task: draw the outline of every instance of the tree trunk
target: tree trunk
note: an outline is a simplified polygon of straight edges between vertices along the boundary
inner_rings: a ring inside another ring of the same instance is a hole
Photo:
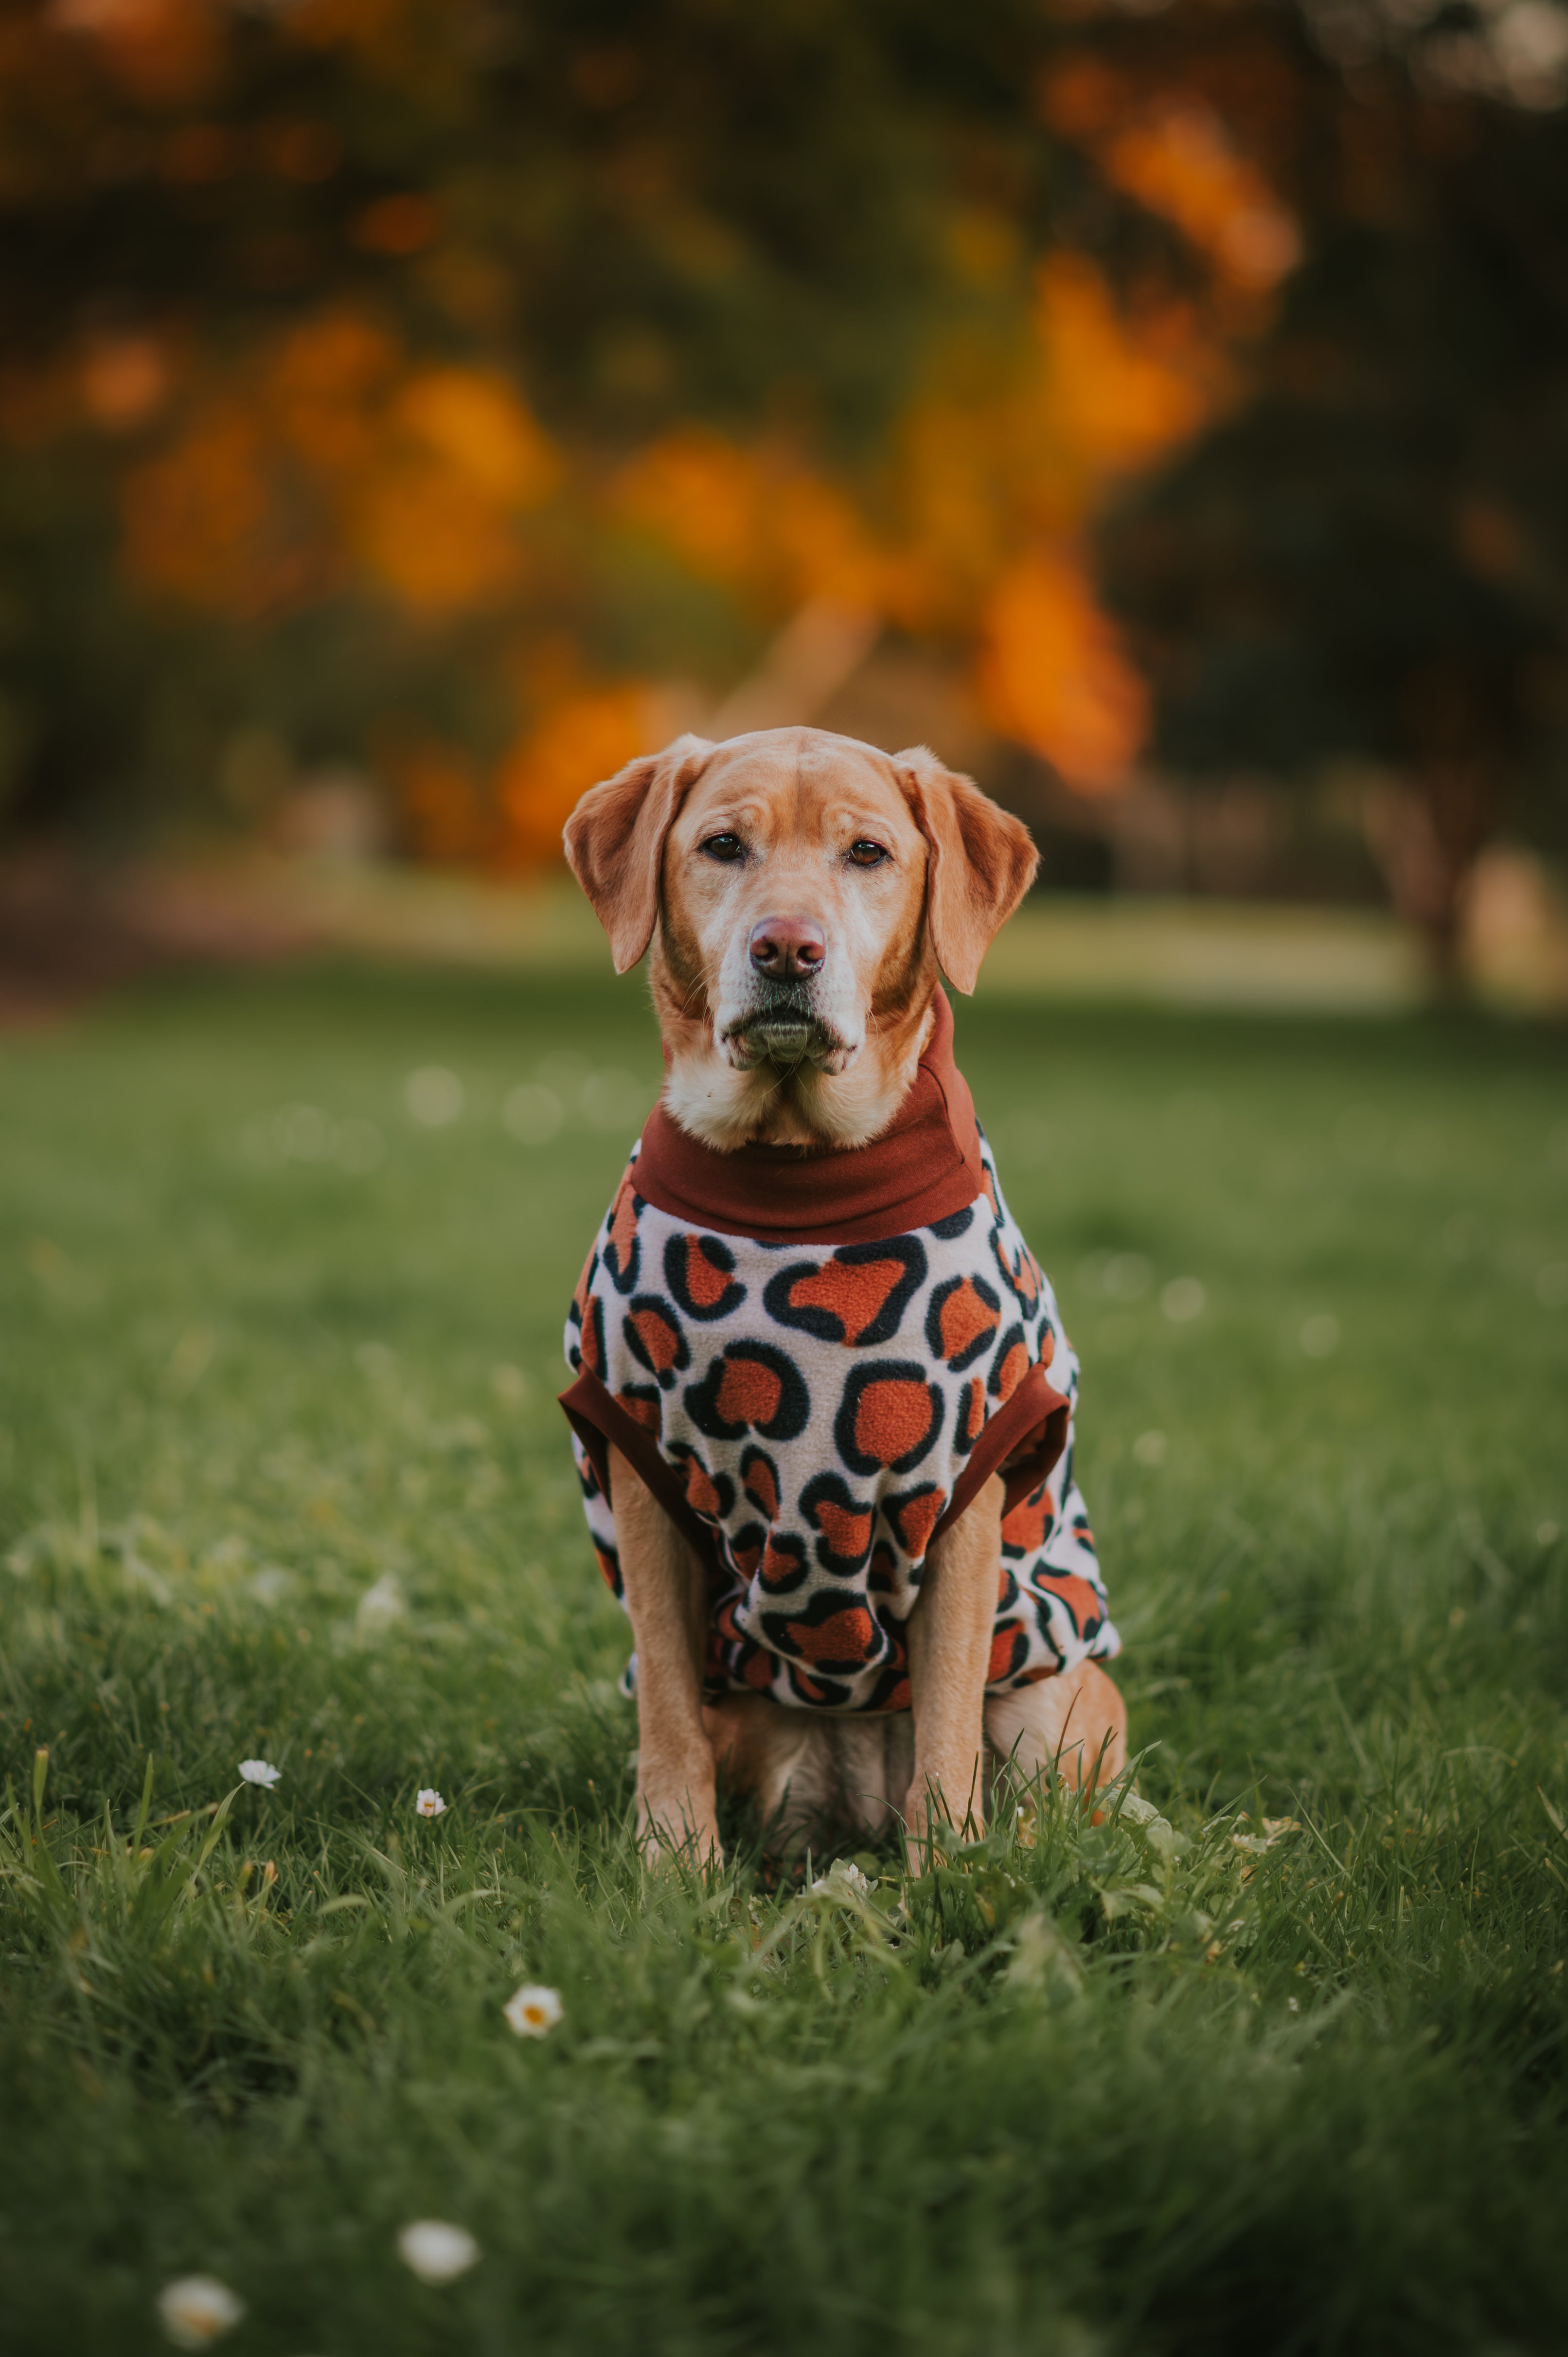
[[[1494,830],[1501,802],[1500,781],[1489,766],[1475,759],[1435,759],[1397,782],[1376,788],[1369,797],[1363,815],[1368,844],[1386,882],[1397,914],[1422,931],[1434,989],[1439,998],[1452,1002],[1467,996],[1468,982],[1464,955],[1464,918],[1467,888],[1477,857]]]

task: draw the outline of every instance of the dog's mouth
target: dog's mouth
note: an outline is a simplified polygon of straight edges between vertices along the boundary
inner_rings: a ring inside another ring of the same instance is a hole
[[[723,1043],[733,1063],[748,1070],[766,1063],[788,1071],[802,1066],[839,1070],[853,1049],[812,1006],[808,986],[779,984],[738,1014],[724,1029]]]

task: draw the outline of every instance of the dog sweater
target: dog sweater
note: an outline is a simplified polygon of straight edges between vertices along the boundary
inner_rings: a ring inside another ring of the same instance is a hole
[[[851,1151],[749,1146],[724,1154],[688,1136],[660,1105],[650,1117],[583,1271],[565,1332],[574,1381],[564,1395],[596,1553],[613,1592],[622,1597],[607,1445],[618,1447],[698,1552],[708,1579],[706,1692],[755,1691],[792,1707],[892,1712],[910,1708],[906,1630],[930,1547],[996,1472],[1004,1480],[1002,1559],[987,1689],[1012,1689],[1118,1652],[1084,1506],[1072,1476],[1072,1416],[1078,1370],[1051,1292],[1008,1211],[966,1087],[951,1059],[951,1009],[939,990],[933,1034],[908,1097],[882,1137]]]

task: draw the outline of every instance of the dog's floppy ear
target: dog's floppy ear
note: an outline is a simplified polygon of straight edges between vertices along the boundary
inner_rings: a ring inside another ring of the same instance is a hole
[[[705,739],[686,734],[658,754],[635,759],[610,779],[590,787],[578,802],[563,833],[567,860],[608,936],[618,974],[635,966],[647,950],[657,918],[664,840],[689,790],[715,748]]]
[[[1039,858],[1025,824],[982,792],[968,777],[945,769],[927,748],[917,747],[893,756],[894,768],[929,847],[927,912],[932,943],[943,974],[962,993],[972,993],[987,947],[1030,888]]]

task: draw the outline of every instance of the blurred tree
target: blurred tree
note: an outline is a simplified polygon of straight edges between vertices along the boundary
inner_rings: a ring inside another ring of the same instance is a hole
[[[1154,691],[1154,753],[1187,777],[1266,770],[1309,779],[1335,756],[1377,766],[1366,816],[1397,905],[1425,930],[1441,975],[1455,976],[1465,887],[1477,856],[1510,807],[1539,821],[1563,804],[1564,640],[1568,630],[1568,145],[1560,111],[1568,19],[1554,9],[1253,7],[1218,13],[1190,2],[1166,12],[1152,42],[1108,41],[1101,63],[1122,106],[1215,108],[1242,148],[1269,154],[1272,180],[1302,226],[1305,257],[1243,360],[1237,395],[1202,436],[1123,498],[1100,536],[1103,583]]]
[[[391,785],[409,846],[435,857],[544,858],[581,783],[726,695],[781,629],[797,648],[890,630],[961,676],[974,713],[1089,794],[1118,783],[1153,719],[1162,757],[1193,771],[1357,751],[1399,769],[1383,802],[1396,888],[1445,938],[1465,865],[1543,723],[1561,627],[1563,197],[1552,0],[1424,9],[1416,0],[55,0],[0,10],[0,823],[127,825],[224,797],[249,823],[292,770],[348,759]],[[1088,536],[1106,494],[1187,446],[1104,544],[1148,684],[1095,599]]]
[[[355,299],[393,310],[416,344],[509,350],[550,425],[624,439],[679,416],[749,425],[768,404],[802,404],[838,436],[875,430],[929,333],[933,307],[960,285],[944,242],[955,204],[990,187],[1016,213],[1044,221],[1043,142],[1022,105],[1041,31],[1026,0],[990,0],[960,24],[926,0],[739,7],[725,0],[589,0],[539,7],[513,0],[313,0],[231,10],[199,0],[61,0],[8,22],[0,89],[9,234],[0,262],[0,316],[10,351],[70,348],[97,314],[161,333],[199,319],[204,335]]]
[[[824,598],[961,651],[993,718],[1092,784],[1117,774],[1142,726],[1138,691],[1092,603],[1072,541],[1097,485],[1189,427],[1203,408],[1203,355],[1181,307],[1146,300],[1132,323],[1107,291],[1168,271],[1181,243],[1156,204],[1122,195],[1041,116],[1041,80],[1063,35],[1035,0],[989,0],[958,14],[926,0],[757,1],[315,0],[222,8],[210,0],[54,0],[0,16],[0,786],[14,824],[177,808],[224,777],[241,803],[282,766],[224,751],[261,728],[302,760],[352,754],[398,780],[412,841],[429,851],[540,856],[583,759],[604,760],[671,717],[649,689],[676,676],[708,696],[732,683],[791,613]]]

